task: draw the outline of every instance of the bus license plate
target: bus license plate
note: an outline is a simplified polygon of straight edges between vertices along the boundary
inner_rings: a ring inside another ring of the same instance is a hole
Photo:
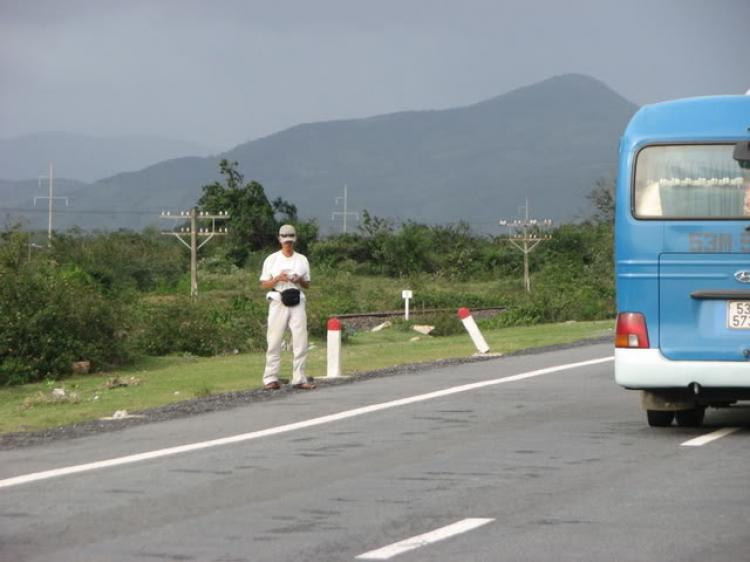
[[[728,301],[728,329],[746,330],[750,330],[750,301]]]

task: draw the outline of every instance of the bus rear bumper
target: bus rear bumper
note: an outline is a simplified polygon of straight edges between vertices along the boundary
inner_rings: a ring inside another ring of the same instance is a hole
[[[617,348],[615,352],[615,380],[620,386],[631,389],[651,389],[686,388],[693,383],[697,383],[703,388],[750,388],[750,362],[694,361],[675,361],[668,359],[657,349],[627,349]]]

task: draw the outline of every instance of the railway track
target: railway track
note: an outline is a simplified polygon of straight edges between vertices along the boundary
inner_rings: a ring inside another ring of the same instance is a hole
[[[356,330],[370,329],[387,320],[403,318],[404,314],[403,310],[366,313],[356,313],[335,315],[335,317],[344,322],[347,326]],[[506,309],[508,307],[477,307],[471,309],[472,314],[475,318],[480,319],[492,318]],[[450,313],[457,314],[457,308],[445,308],[441,309],[410,309],[410,319],[415,319],[421,317],[443,313]]]

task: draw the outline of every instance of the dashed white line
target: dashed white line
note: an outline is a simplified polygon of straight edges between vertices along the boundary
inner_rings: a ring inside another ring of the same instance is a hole
[[[398,555],[448,538],[456,535],[464,533],[482,526],[494,521],[494,519],[488,518],[468,518],[424,534],[415,536],[393,544],[357,556],[356,559],[363,560],[387,560]]]
[[[727,427],[713,432],[681,443],[681,446],[694,447],[701,446],[726,436],[739,430],[739,427]]]
[[[0,488],[15,486],[56,477],[139,462],[213,447],[237,443],[299,430],[393,408],[478,389],[598,364],[612,361],[614,356],[580,362],[555,366],[525,373],[474,383],[466,384],[428,393],[368,406],[272,428],[201,442],[183,445],[106,460],[44,471],[0,480]]]

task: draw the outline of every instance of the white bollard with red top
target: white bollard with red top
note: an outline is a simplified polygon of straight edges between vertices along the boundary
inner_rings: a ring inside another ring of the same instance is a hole
[[[468,308],[462,308],[458,310],[458,316],[462,321],[478,351],[481,353],[487,353],[490,349],[472,316]]]
[[[341,322],[337,319],[333,318],[328,321],[327,330],[327,374],[325,378],[336,378],[341,376]]]

